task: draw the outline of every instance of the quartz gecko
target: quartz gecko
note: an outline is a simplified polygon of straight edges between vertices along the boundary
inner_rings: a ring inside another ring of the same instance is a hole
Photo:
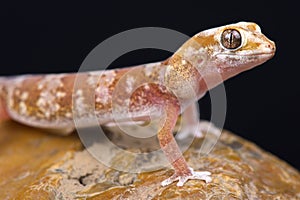
[[[13,77],[4,77],[0,79],[0,120],[8,119],[10,118],[24,124],[35,127],[52,129],[63,134],[71,133],[75,128],[74,117],[80,122],[77,126],[91,126],[96,124],[89,124],[89,118],[96,116],[98,121],[102,125],[107,125],[115,122],[117,116],[117,121],[148,121],[151,114],[151,120],[154,116],[160,121],[157,135],[162,149],[175,171],[171,177],[162,182],[162,187],[178,180],[177,186],[181,186],[189,179],[199,179],[207,182],[211,181],[210,172],[206,171],[195,172],[189,167],[174,138],[172,132],[179,115],[182,114],[183,118],[189,125],[190,131],[197,136],[201,130],[191,128],[203,123],[199,121],[195,112],[195,103],[209,90],[227,79],[261,64],[271,58],[275,52],[275,44],[261,33],[260,27],[256,23],[240,22],[239,23],[227,25],[203,31],[190,38],[169,58],[161,62],[154,63],[119,69],[79,73],[36,75],[28,75]],[[80,83],[77,87],[73,87],[75,82]]]

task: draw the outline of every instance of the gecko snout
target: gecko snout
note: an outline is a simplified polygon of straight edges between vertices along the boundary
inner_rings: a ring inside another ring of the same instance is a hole
[[[270,51],[275,53],[276,49],[276,46],[274,42],[273,41],[269,41],[271,42],[266,45],[269,50],[270,48]]]
[[[264,52],[266,53],[264,54],[272,54],[272,56],[274,55],[276,50],[276,46],[274,42],[268,39],[264,42],[263,51]]]

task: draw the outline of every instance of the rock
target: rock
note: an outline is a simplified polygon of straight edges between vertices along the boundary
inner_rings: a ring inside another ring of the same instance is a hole
[[[44,131],[27,127],[11,122],[0,123],[0,199],[114,199],[300,199],[300,176],[299,172],[278,158],[262,150],[254,144],[228,132],[224,131],[220,139],[212,152],[205,157],[198,154],[203,139],[195,139],[184,155],[190,166],[197,170],[207,170],[212,172],[212,182],[206,184],[204,181],[190,180],[182,187],[177,187],[175,183],[165,187],[160,186],[161,181],[165,179],[173,173],[172,169],[168,167],[153,171],[138,173],[123,172],[107,167],[98,161],[82,146],[79,138],[74,134],[67,136],[59,136],[48,134]],[[159,158],[149,154],[143,157],[130,156],[122,152],[117,153],[110,149],[110,154],[105,155],[113,157],[109,163],[125,170],[141,166],[145,163],[149,163],[149,169],[157,167],[155,164]],[[136,148],[121,145],[126,151],[137,152],[146,151],[147,148]],[[125,138],[112,134],[111,138],[118,145]],[[154,136],[153,142],[146,140],[149,144],[157,142]],[[151,148],[158,148],[157,144],[152,144]],[[139,143],[140,147],[147,146]],[[133,140],[133,144],[138,143]]]

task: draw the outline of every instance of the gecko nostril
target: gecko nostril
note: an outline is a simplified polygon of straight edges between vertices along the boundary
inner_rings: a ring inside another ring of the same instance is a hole
[[[269,43],[265,46],[272,51],[275,51],[275,45],[273,45]]]

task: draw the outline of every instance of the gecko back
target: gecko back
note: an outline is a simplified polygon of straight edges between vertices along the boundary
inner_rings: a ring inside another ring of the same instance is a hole
[[[74,117],[80,118],[80,122],[83,128],[99,124],[90,124],[90,118],[95,117],[95,112],[101,125],[110,122],[114,119],[112,115],[112,98],[116,103],[119,99],[124,102],[126,91],[133,88],[133,81],[138,82],[138,81],[146,83],[152,82],[159,82],[160,76],[162,70],[164,65],[160,62],[154,63],[127,68],[102,71],[98,71],[79,73],[51,74],[43,75],[28,75],[5,78],[0,78],[0,121],[11,118],[16,121],[31,126],[57,132],[61,134],[66,134],[74,131]],[[117,116],[126,119],[128,118],[128,112],[122,114],[122,110],[127,110],[122,108]],[[141,105],[140,108],[146,109],[145,105]],[[140,111],[137,115],[144,115]],[[117,87],[122,88],[115,92]],[[114,92],[119,94],[114,95]]]

